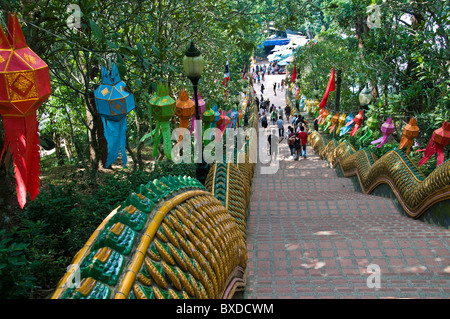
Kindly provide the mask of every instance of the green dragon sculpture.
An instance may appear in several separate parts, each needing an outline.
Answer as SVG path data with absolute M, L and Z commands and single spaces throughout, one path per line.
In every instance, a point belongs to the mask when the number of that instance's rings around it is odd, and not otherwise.
M 110 213 L 91 236 L 83 248 L 77 253 L 67 271 L 58 284 L 51 299 L 189 299 L 193 298 L 226 299 L 232 298 L 235 292 L 244 288 L 246 281 L 247 251 L 246 240 L 246 212 L 250 197 L 250 190 L 255 164 L 249 163 L 248 156 L 249 144 L 255 136 L 250 136 L 241 150 L 236 151 L 235 163 L 222 164 L 216 163 L 209 172 L 205 187 L 195 179 L 188 177 L 167 176 L 140 186 L 139 192 L 131 194 L 120 206 Z M 249 127 L 257 128 L 257 111 L 251 98 L 252 102 L 249 107 Z

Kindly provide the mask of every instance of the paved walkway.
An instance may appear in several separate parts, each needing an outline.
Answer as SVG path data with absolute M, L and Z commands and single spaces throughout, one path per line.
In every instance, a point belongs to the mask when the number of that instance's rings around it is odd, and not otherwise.
M 267 298 L 450 298 L 450 231 L 409 218 L 401 214 L 389 199 L 360 193 L 355 190 L 350 179 L 337 176 L 334 170 L 312 152 L 311 146 L 307 148 L 308 159 L 292 160 L 285 141 L 280 143 L 280 154 L 279 169 L 275 174 L 263 175 L 260 169 L 264 164 L 257 164 L 253 185 L 247 225 L 248 269 L 246 290 L 239 296 L 244 299 Z M 367 269 L 370 264 L 379 265 L 380 287 L 369 287 L 371 283 L 377 283 L 375 268 Z M 265 84 L 270 82 L 272 76 L 266 77 Z

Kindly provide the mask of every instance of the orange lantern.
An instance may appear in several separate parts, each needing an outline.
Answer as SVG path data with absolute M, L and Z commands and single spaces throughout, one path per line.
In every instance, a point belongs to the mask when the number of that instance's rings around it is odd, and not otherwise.
M 182 89 L 179 97 L 176 102 L 176 110 L 175 114 L 179 119 L 180 122 L 179 126 L 180 130 L 179 136 L 178 143 L 182 141 L 185 133 L 189 125 L 190 120 L 195 113 L 195 102 L 190 99 L 186 91 Z
M 10 12 L 8 24 L 8 38 L 0 26 L 0 113 L 3 117 L 5 132 L 5 144 L 1 155 L 9 145 L 15 166 L 16 188 L 19 205 L 23 208 L 26 202 L 26 194 L 29 193 L 33 201 L 39 192 L 40 163 L 38 126 L 36 112 L 40 105 L 47 100 L 51 93 L 49 70 L 47 64 L 28 47 L 22 31 L 16 13 L 14 17 Z
M 400 142 L 399 149 L 401 149 L 405 146 L 407 146 L 406 154 L 409 154 L 410 150 L 411 145 L 412 146 L 414 138 L 418 136 L 419 132 L 419 128 L 417 125 L 417 119 L 413 117 L 412 116 L 408 124 L 404 127 L 402 138 Z
M 331 118 L 331 122 L 333 123 L 329 130 L 330 135 L 331 134 L 337 125 L 338 123 L 339 118 L 339 114 L 338 112 Z M 345 119 L 344 120 L 345 122 Z
M 318 122 L 319 125 L 323 125 L 325 122 L 329 114 L 329 113 L 328 109 L 325 109 L 322 114 L 321 117 Z

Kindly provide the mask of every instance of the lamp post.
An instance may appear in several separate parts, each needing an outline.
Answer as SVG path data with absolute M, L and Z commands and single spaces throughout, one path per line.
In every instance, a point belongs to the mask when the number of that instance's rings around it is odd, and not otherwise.
M 360 92 L 359 97 L 359 101 L 361 106 L 364 111 L 368 110 L 368 106 L 372 99 L 372 95 L 370 90 L 367 85 L 365 88 Z M 364 122 L 364 117 L 361 124 L 361 126 Z
M 367 86 L 360 92 L 359 97 L 359 102 L 363 109 L 368 110 L 367 105 L 371 102 L 372 98 L 371 92 L 369 88 Z
M 183 58 L 183 68 L 186 75 L 190 80 L 192 82 L 194 91 L 195 113 L 195 129 L 197 137 L 199 137 L 194 143 L 195 150 L 199 156 L 196 160 L 196 177 L 203 185 L 205 182 L 208 171 L 208 164 L 204 161 L 203 154 L 202 129 L 199 106 L 198 103 L 198 83 L 204 68 L 204 59 L 201 54 L 201 53 L 194 45 L 192 41 Z

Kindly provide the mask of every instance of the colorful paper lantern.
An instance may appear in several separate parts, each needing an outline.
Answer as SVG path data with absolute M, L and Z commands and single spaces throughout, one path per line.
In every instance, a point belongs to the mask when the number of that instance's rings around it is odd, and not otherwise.
M 40 163 L 38 126 L 36 111 L 47 99 L 51 93 L 49 69 L 46 63 L 28 47 L 16 14 L 9 16 L 7 37 L 0 25 L 0 113 L 3 117 L 3 121 L 5 132 L 5 144 L 0 159 L 9 146 L 15 167 L 16 189 L 19 204 L 22 209 L 26 202 L 27 191 L 33 201 L 39 192 Z
M 363 122 L 364 112 L 362 109 L 356 116 L 354 119 L 354 123 L 355 123 L 351 132 L 351 136 L 354 136 L 358 130 L 362 123 Z
M 319 106 L 318 115 L 319 116 L 316 116 L 315 120 L 319 121 L 318 122 L 318 124 L 320 124 L 323 114 L 325 110 L 324 108 L 320 108 Z
M 215 105 L 213 105 L 212 109 L 214 112 L 214 122 L 210 124 L 210 128 L 216 125 L 216 124 L 220 119 L 221 113 L 219 111 L 217 106 Z
M 316 99 L 315 99 L 313 104 L 315 108 L 316 107 L 320 107 L 317 105 L 319 105 L 319 101 Z M 310 104 L 307 110 L 308 114 L 310 112 L 312 108 L 312 104 Z
M 208 127 L 210 128 L 215 121 L 215 111 L 210 107 L 209 106 L 203 114 L 203 123 L 204 127 Z M 204 143 L 208 142 L 206 141 L 208 140 L 204 140 Z M 211 133 L 210 138 L 211 140 L 212 135 Z M 202 135 L 203 137 L 203 132 Z
M 341 128 L 340 132 L 340 136 L 344 135 L 351 129 L 351 125 L 355 124 L 354 123 L 354 117 L 353 113 L 350 113 L 346 118 L 345 120 L 346 124 Z
M 203 117 L 203 113 L 204 113 L 206 109 L 206 105 L 205 101 L 201 98 L 200 93 L 199 91 L 197 95 L 198 108 L 199 108 L 200 119 L 201 121 Z M 195 113 L 194 116 L 192 118 L 190 131 L 191 135 L 194 131 L 195 127 L 194 123 L 195 123 L 196 118 Z M 194 100 L 195 100 L 195 96 L 191 99 Z M 195 138 L 197 138 L 196 132 L 195 134 Z
M 162 138 L 163 139 L 164 153 L 167 158 L 171 159 L 171 154 L 172 150 L 171 139 L 170 120 L 171 120 L 176 111 L 176 102 L 173 98 L 168 95 L 168 89 L 166 85 L 160 82 L 157 87 L 157 91 L 155 96 L 150 100 L 150 104 L 156 121 L 155 135 L 153 149 L 152 153 L 153 157 L 156 157 L 158 153 L 158 147 Z
M 385 122 L 385 123 L 382 124 L 381 129 L 383 136 L 380 138 L 371 142 L 372 145 L 379 144 L 375 147 L 380 148 L 387 142 L 387 141 L 390 135 L 395 131 L 395 127 L 394 125 L 391 117 L 388 117 Z
M 215 105 L 213 105 L 212 109 L 214 113 L 214 117 L 213 121 L 209 124 L 209 128 L 216 127 L 217 122 L 220 120 L 221 113 L 219 111 L 217 106 Z M 210 136 L 211 139 L 214 134 L 215 136 L 215 132 L 212 132 Z M 218 141 L 216 136 L 216 142 Z
M 219 114 L 219 118 L 216 122 L 216 127 L 219 131 L 217 135 L 216 133 L 215 140 L 217 142 L 219 142 L 225 129 L 227 122 L 228 117 L 227 117 L 225 112 L 221 109 L 218 110 Z
M 329 110 L 327 109 L 325 109 L 322 113 L 321 117 L 319 114 L 319 118 L 320 118 L 318 121 L 319 125 L 323 125 L 325 122 L 329 114 Z
M 182 89 L 179 97 L 176 101 L 176 115 L 179 119 L 179 135 L 178 144 L 183 140 L 185 132 L 188 128 L 191 117 L 195 114 L 195 102 L 189 98 L 188 93 L 183 89 Z
M 411 145 L 412 146 L 414 138 L 416 138 L 419 134 L 419 128 L 417 125 L 417 120 L 415 117 L 411 117 L 411 118 L 408 124 L 404 127 L 403 132 L 402 138 L 400 142 L 399 149 L 401 149 L 407 145 L 406 154 L 409 154 L 410 150 Z
M 332 115 L 331 122 L 332 124 L 329 129 L 329 133 L 331 134 L 336 127 L 338 123 L 339 119 L 339 114 L 337 111 L 333 117 Z
M 336 130 L 337 133 L 340 133 L 341 128 L 345 125 L 346 121 L 346 114 L 344 113 L 340 115 L 338 122 L 339 124 L 337 129 Z
M 123 167 L 127 165 L 126 144 L 126 138 L 127 122 L 126 117 L 129 112 L 135 108 L 134 98 L 133 94 L 127 92 L 125 83 L 121 79 L 117 68 L 114 62 L 110 74 L 104 66 L 101 67 L 101 75 L 102 81 L 100 85 L 94 92 L 96 107 L 102 120 L 104 129 L 104 133 L 107 143 L 107 159 L 104 167 L 108 167 L 117 159 L 120 150 L 122 157 Z
M 303 95 L 302 95 L 299 102 L 299 109 L 301 109 L 303 111 L 305 107 L 305 104 L 304 104 L 306 97 Z
M 320 112 L 319 107 L 320 106 L 316 105 L 313 112 L 315 115 L 314 117 L 316 118 L 318 117 Z
M 328 129 L 330 126 L 332 122 L 331 121 L 331 120 L 333 116 L 332 114 L 329 114 L 323 122 L 322 124 L 322 128 L 324 131 L 328 130 Z
M 215 118 L 215 114 L 214 110 L 210 107 L 203 113 L 203 124 L 205 124 L 205 126 L 209 126 L 213 123 L 214 123 Z
M 235 128 L 237 127 L 237 123 L 239 115 L 238 111 L 234 108 L 234 109 L 229 111 L 228 113 L 229 119 L 230 117 L 230 121 L 228 127 L 229 128 Z
M 367 143 L 366 142 L 373 134 L 374 130 L 378 127 L 379 123 L 375 115 L 371 115 L 373 116 L 369 117 L 366 123 L 366 126 L 362 129 L 366 131 L 364 135 L 362 135 L 360 139 L 361 144 Z
M 231 120 L 227 114 L 224 110 L 220 110 L 221 116 L 220 115 L 220 120 L 216 123 L 220 126 L 218 128 L 220 129 L 221 133 L 222 134 L 217 137 L 219 138 L 218 140 L 216 136 L 216 141 L 220 140 L 220 139 L 224 132 L 227 126 L 230 122 Z
M 240 109 L 239 111 L 238 109 L 238 125 L 239 127 L 243 126 L 243 114 Z
M 308 107 L 304 110 L 306 111 L 312 108 L 312 106 L 315 101 L 312 99 L 310 99 L 308 105 Z
M 450 122 L 446 121 L 442 124 L 442 127 L 434 131 L 429 143 L 426 149 L 420 151 L 425 151 L 424 156 L 419 162 L 418 166 L 425 164 L 429 160 L 432 155 L 437 154 L 437 159 L 436 166 L 441 165 L 444 161 L 444 148 L 450 144 Z

